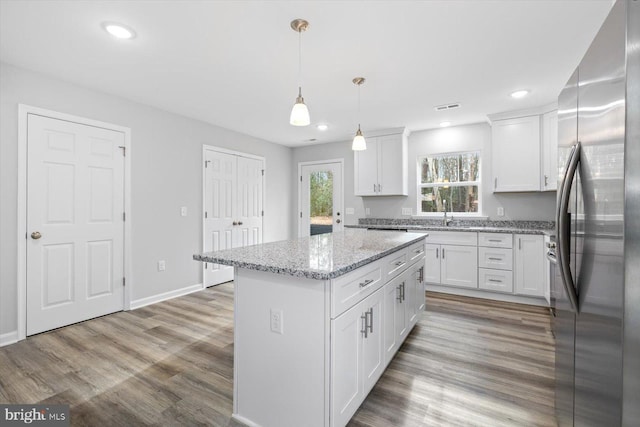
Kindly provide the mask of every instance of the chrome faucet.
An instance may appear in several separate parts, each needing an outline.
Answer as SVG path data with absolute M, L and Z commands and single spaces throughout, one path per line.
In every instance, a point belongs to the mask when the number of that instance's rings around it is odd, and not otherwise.
M 442 225 L 446 227 L 447 226 L 453 221 L 453 217 L 447 217 L 446 200 L 443 200 L 443 206 L 444 216 L 442 221 Z

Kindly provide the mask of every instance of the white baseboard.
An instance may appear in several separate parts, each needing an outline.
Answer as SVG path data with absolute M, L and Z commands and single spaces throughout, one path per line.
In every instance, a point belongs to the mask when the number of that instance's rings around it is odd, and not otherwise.
M 8 333 L 0 334 L 0 347 L 16 343 L 18 340 L 18 331 L 13 331 Z
M 425 284 L 426 291 L 431 291 L 456 295 L 472 297 L 492 300 L 539 306 L 550 307 L 544 297 L 531 297 L 500 293 L 474 289 L 457 288 L 438 285 Z
M 132 301 L 130 305 L 130 310 L 139 308 L 185 295 L 202 290 L 203 288 L 202 284 L 196 284 L 179 289 L 140 299 Z

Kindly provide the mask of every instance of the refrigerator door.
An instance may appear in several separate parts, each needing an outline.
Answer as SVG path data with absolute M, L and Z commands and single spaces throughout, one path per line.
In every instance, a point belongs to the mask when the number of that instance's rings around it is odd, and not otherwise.
M 578 313 L 576 317 L 574 422 L 576 426 L 616 426 L 621 424 L 622 396 L 622 330 L 624 275 L 623 252 L 624 166 L 626 22 L 625 13 L 626 1 L 618 1 L 613 8 L 579 66 L 578 119 L 578 137 L 582 147 L 576 209 L 571 222 L 575 225 L 574 253 L 577 277 Z
M 563 284 L 563 278 L 556 262 L 552 268 L 552 290 L 554 301 L 555 316 L 554 321 L 554 331 L 556 342 L 555 370 L 556 374 L 555 403 L 557 419 L 560 427 L 573 426 L 574 400 L 575 316 L 572 304 Z M 577 120 L 578 70 L 576 70 L 567 83 L 558 100 L 558 198 L 562 198 L 563 179 L 568 166 L 573 147 L 577 142 Z M 559 230 L 556 230 L 557 246 L 561 239 L 570 239 L 570 233 L 559 236 Z M 567 214 L 558 212 L 558 216 Z M 558 199 L 558 209 L 561 203 Z M 559 252 L 559 247 L 555 252 Z

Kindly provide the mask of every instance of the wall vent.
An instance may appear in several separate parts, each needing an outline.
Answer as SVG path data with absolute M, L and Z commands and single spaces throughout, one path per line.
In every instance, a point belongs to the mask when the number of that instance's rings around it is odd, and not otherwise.
M 446 104 L 438 106 L 435 107 L 435 110 L 438 111 L 443 111 L 453 109 L 460 108 L 460 103 L 449 103 L 451 104 Z

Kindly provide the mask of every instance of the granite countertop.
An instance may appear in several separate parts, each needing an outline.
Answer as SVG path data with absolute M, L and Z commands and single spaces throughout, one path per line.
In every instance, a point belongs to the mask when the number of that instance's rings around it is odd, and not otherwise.
M 449 231 L 503 233 L 527 234 L 542 235 L 551 235 L 555 234 L 555 225 L 553 221 L 500 221 L 478 220 L 456 220 L 448 226 L 441 225 L 441 220 L 399 219 L 385 219 L 368 218 L 364 219 L 360 219 L 358 225 L 344 225 L 348 228 L 383 229 L 393 229 L 413 231 Z
M 425 233 L 412 233 L 389 231 L 373 231 L 358 229 L 347 229 L 343 231 L 317 235 L 308 237 L 201 254 L 193 255 L 195 260 L 233 266 L 243 268 L 320 280 L 333 279 L 424 239 Z

